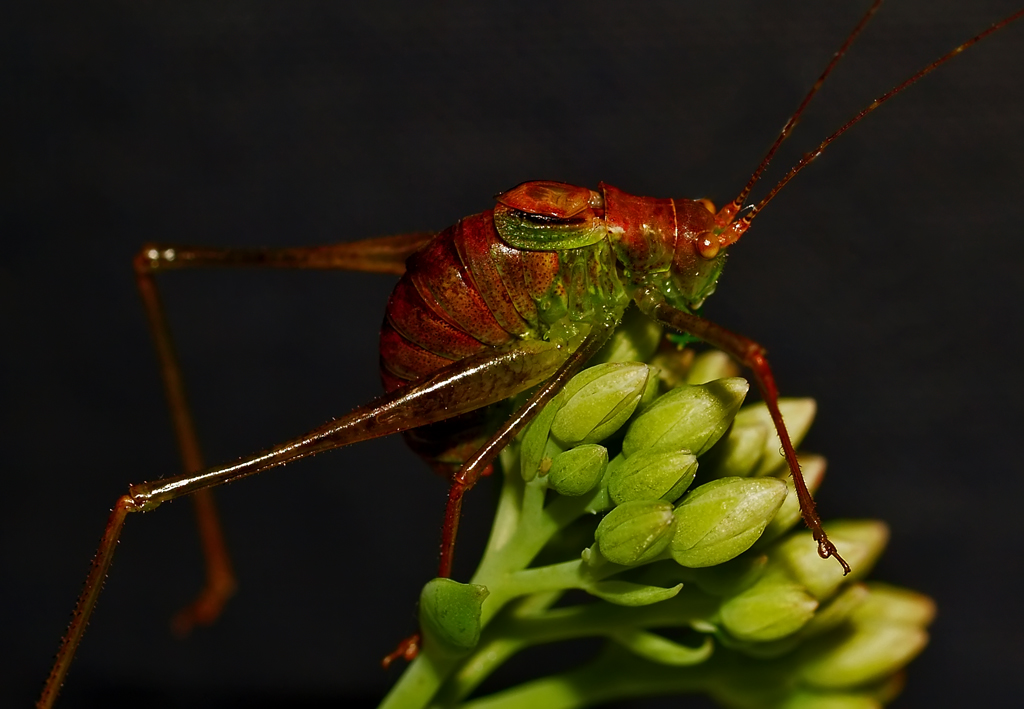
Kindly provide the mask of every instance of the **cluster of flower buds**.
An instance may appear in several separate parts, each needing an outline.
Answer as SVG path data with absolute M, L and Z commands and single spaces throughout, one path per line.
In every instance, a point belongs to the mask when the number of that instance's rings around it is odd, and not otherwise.
M 437 579 L 425 588 L 421 604 L 421 619 L 436 695 L 452 703 L 464 701 L 500 662 L 531 645 L 591 635 L 607 638 L 606 650 L 577 670 L 546 677 L 460 706 L 509 707 L 524 705 L 584 706 L 611 698 L 680 692 L 709 694 L 728 707 L 876 707 L 897 694 L 903 666 L 924 647 L 934 608 L 928 597 L 863 580 L 885 547 L 888 528 L 878 521 L 846 521 L 825 526 L 854 572 L 846 577 L 836 563 L 821 559 L 809 531 L 794 531 L 801 514 L 774 428 L 763 404 L 741 407 L 749 384 L 733 375 L 721 353 L 709 353 L 681 368 L 678 361 L 660 369 L 636 362 L 599 364 L 574 377 L 503 456 L 506 477 L 491 542 L 470 585 Z M 804 438 L 816 411 L 812 400 L 785 400 L 780 404 L 795 446 Z M 818 456 L 800 455 L 801 467 L 812 491 L 821 483 L 826 463 Z M 591 603 L 553 608 L 564 590 L 581 589 L 596 598 Z M 671 376 L 673 387 L 659 397 L 659 390 Z

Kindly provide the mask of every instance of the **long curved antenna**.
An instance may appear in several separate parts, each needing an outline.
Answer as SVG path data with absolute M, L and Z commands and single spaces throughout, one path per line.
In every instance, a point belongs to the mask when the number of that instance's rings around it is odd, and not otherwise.
M 793 177 L 822 154 L 827 146 L 878 107 L 969 47 L 1014 21 L 1024 16 L 1024 7 L 1009 16 L 993 24 L 987 29 L 963 43 L 913 75 L 903 82 L 877 98 L 834 133 L 821 142 L 816 149 L 806 154 L 772 189 L 761 201 L 742 217 L 738 219 L 734 216 L 733 230 L 740 234 L 750 225 L 753 219 Z
M 729 208 L 733 217 L 743 208 L 743 204 L 782 144 L 789 136 L 798 123 L 805 109 L 827 78 L 872 17 L 879 9 L 884 0 L 876 0 L 843 42 L 839 49 L 835 52 L 831 60 L 787 122 L 741 192 L 732 202 Z

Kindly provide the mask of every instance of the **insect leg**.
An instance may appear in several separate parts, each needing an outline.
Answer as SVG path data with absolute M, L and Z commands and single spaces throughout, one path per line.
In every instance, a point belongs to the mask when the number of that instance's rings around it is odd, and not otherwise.
M 462 467 L 452 478 L 442 532 L 441 552 L 438 577 L 450 578 L 459 521 L 461 516 L 461 502 L 465 492 L 472 488 L 499 454 L 536 416 L 543 408 L 606 342 L 619 322 L 610 321 L 593 327 L 585 340 L 565 361 L 562 365 L 498 430 Z
M 562 365 L 498 430 L 453 477 L 444 516 L 438 577 L 450 578 L 464 494 L 475 485 L 503 448 L 537 416 L 543 408 L 607 341 L 619 321 L 610 321 L 593 327 L 585 340 L 566 360 Z M 399 642 L 395 650 L 382 659 L 382 666 L 386 669 L 399 657 L 411 662 L 418 654 L 421 636 L 417 633 Z
M 157 271 L 195 267 L 221 267 L 225 266 L 347 270 L 402 275 L 405 271 L 405 259 L 435 237 L 434 232 L 416 232 L 321 246 L 282 248 L 218 248 L 181 245 L 146 244 L 135 258 L 136 270 Z
M 165 502 L 325 451 L 439 421 L 501 401 L 546 380 L 559 369 L 568 355 L 563 348 L 541 341 L 527 341 L 504 351 L 488 351 L 454 363 L 425 378 L 401 387 L 302 436 L 230 464 L 161 480 L 134 485 L 116 503 L 56 659 L 36 707 L 52 707 L 96 602 L 128 512 L 148 511 Z
M 134 259 L 136 278 L 157 352 L 167 399 L 185 474 L 197 472 L 205 467 L 185 390 L 181 371 L 153 276 L 154 271 L 200 267 L 246 266 L 254 267 L 357 270 L 400 275 L 405 271 L 405 259 L 433 237 L 432 233 L 420 232 L 317 247 L 270 249 L 235 249 L 153 244 L 144 246 Z M 209 490 L 201 490 L 194 495 L 193 500 L 206 569 L 206 582 L 196 599 L 174 616 L 171 627 L 178 636 L 187 635 L 195 625 L 208 625 L 218 617 L 237 586 L 212 494 Z
M 824 530 L 813 499 L 807 487 L 800 469 L 797 457 L 778 405 L 778 391 L 772 372 L 765 355 L 767 350 L 759 344 L 698 316 L 678 310 L 668 305 L 660 295 L 653 291 L 648 290 L 636 298 L 641 310 L 658 321 L 683 332 L 696 336 L 705 342 L 726 352 L 751 370 L 776 428 L 795 486 L 803 519 L 812 532 L 822 558 L 834 557 L 848 574 L 851 569 L 828 538 Z

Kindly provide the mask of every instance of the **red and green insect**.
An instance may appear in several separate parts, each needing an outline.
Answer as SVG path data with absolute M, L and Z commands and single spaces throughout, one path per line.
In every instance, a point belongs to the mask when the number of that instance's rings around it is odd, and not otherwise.
M 393 432 L 416 430 L 414 443 L 441 470 L 456 468 L 444 528 L 441 575 L 449 574 L 462 494 L 474 484 L 502 447 L 610 335 L 631 302 L 658 321 L 724 349 L 751 368 L 770 407 L 778 395 L 762 347 L 698 316 L 697 310 L 716 285 L 727 248 L 738 239 L 774 192 L 752 211 L 742 211 L 749 188 L 722 210 L 715 211 L 706 200 L 636 198 L 606 184 L 595 190 L 548 182 L 529 182 L 499 195 L 496 209 L 463 220 L 437 236 L 416 234 L 311 250 L 223 250 L 157 246 L 142 250 L 136 264 L 161 354 L 188 470 L 197 471 L 159 482 L 136 485 L 119 502 L 81 608 L 86 616 L 92 607 L 126 512 L 151 509 L 163 502 L 325 450 Z M 205 469 L 190 449 L 194 436 L 152 280 L 153 271 L 204 265 L 251 265 L 405 272 L 390 301 L 381 340 L 382 374 L 389 393 L 355 412 L 274 449 L 227 466 Z M 494 432 L 472 414 L 539 384 L 529 402 Z M 805 519 L 818 536 L 822 555 L 841 558 L 825 537 L 806 490 L 802 496 Z M 774 408 L 778 429 L 797 480 L 799 471 L 780 416 Z M 69 637 L 68 662 L 86 621 L 79 615 Z M 451 439 L 449 430 L 422 430 L 458 418 L 459 438 Z M 194 608 L 194 614 L 215 613 L 219 600 Z M 62 680 L 56 675 L 48 691 L 51 698 Z

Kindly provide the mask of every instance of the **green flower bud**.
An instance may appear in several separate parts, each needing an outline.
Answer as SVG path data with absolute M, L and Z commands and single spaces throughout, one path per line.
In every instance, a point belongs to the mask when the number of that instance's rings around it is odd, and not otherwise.
M 724 478 L 703 485 L 688 493 L 676 508 L 677 525 L 671 544 L 671 555 L 681 566 L 696 567 L 712 566 L 728 561 L 749 548 L 762 532 L 784 501 L 786 494 L 786 484 L 774 478 L 753 479 L 735 478 Z
M 526 482 L 533 480 L 542 469 L 549 465 L 552 458 L 563 450 L 559 446 L 550 441 L 550 431 L 552 422 L 559 409 L 564 398 L 560 391 L 541 411 L 533 420 L 524 433 L 520 450 L 520 464 L 522 476 Z
M 792 582 L 783 574 L 776 573 L 763 576 L 751 587 L 724 602 L 720 610 L 720 617 L 724 628 L 736 639 L 751 642 L 765 642 L 777 640 L 795 632 L 804 626 L 813 616 L 819 604 L 801 585 Z
M 870 594 L 867 586 L 862 583 L 856 583 L 843 589 L 818 610 L 815 615 L 802 630 L 801 637 L 807 638 L 827 632 L 848 621 L 856 609 L 864 603 Z
M 936 610 L 934 601 L 927 596 L 913 591 L 876 582 L 867 584 L 868 593 L 866 601 L 859 605 L 852 615 L 851 620 L 856 624 L 863 625 L 872 623 L 913 625 L 923 627 L 929 625 L 934 618 Z
M 489 591 L 484 585 L 462 584 L 446 578 L 436 578 L 427 583 L 421 593 L 419 610 L 420 624 L 426 642 L 442 654 L 460 656 L 469 652 L 478 644 L 481 628 L 481 606 Z
M 560 494 L 568 496 L 580 496 L 590 491 L 600 482 L 608 463 L 608 450 L 597 444 L 583 444 L 558 455 L 553 461 L 548 477 L 548 485 Z
M 773 422 L 765 404 L 761 402 L 741 409 L 735 416 L 734 427 L 762 427 L 768 432 L 761 460 L 753 475 L 758 476 L 768 475 L 784 467 L 786 463 L 781 451 L 782 446 Z M 809 398 L 782 398 L 778 403 L 794 448 L 800 444 L 812 424 L 816 411 L 816 402 Z
M 926 631 L 915 625 L 873 623 L 865 626 L 854 625 L 852 632 L 831 633 L 809 642 L 802 647 L 800 653 L 800 677 L 807 685 L 824 689 L 836 689 L 859 686 L 879 680 L 898 671 L 923 649 L 929 639 Z
M 636 308 L 628 308 L 620 324 L 615 330 L 610 339 L 590 361 L 595 364 L 605 362 L 647 362 L 655 354 L 663 336 L 663 327 L 653 319 L 645 315 Z
M 758 545 L 763 545 L 781 536 L 788 531 L 801 520 L 801 511 L 793 480 L 787 468 L 779 474 L 784 477 L 788 490 L 788 495 L 782 506 L 758 541 Z M 825 459 L 821 456 L 806 454 L 800 454 L 798 458 L 805 482 L 812 495 L 818 488 L 823 480 L 827 464 Z
M 840 632 L 824 635 L 808 643 L 800 650 L 800 674 L 806 684 L 819 688 L 832 689 L 859 686 L 876 682 L 898 671 L 924 648 L 929 637 L 924 629 L 934 617 L 934 602 L 922 594 L 878 583 L 861 586 L 866 590 L 866 598 L 850 613 L 849 622 Z
M 844 578 L 842 567 L 833 561 L 821 559 L 817 552 L 817 545 L 810 531 L 795 533 L 776 543 L 769 552 L 771 563 L 783 566 L 795 581 L 803 585 L 819 600 L 824 600 L 832 595 L 843 582 L 863 578 L 869 571 L 883 550 L 888 540 L 888 528 L 883 522 L 867 520 L 834 522 L 826 525 L 829 537 L 852 569 L 852 573 Z
M 836 693 L 820 693 L 801 690 L 791 696 L 783 704 L 778 705 L 778 709 L 878 709 L 882 705 L 873 695 Z
M 563 402 L 551 424 L 551 433 L 565 448 L 585 443 L 599 442 L 619 429 L 631 416 L 639 403 L 647 385 L 651 369 L 646 365 L 635 362 L 625 363 L 608 363 L 589 368 L 571 379 L 562 392 Z
M 658 351 L 649 362 L 658 371 L 658 378 L 667 390 L 671 390 L 681 385 L 688 384 L 687 377 L 695 355 L 693 350 L 678 347 L 674 349 L 666 348 Z
M 738 376 L 738 368 L 730 356 L 720 350 L 708 350 L 695 357 L 686 376 L 686 383 L 692 385 L 701 385 L 718 379 L 734 377 Z
M 727 378 L 697 386 L 685 386 L 672 390 L 655 401 L 630 426 L 623 443 L 623 453 L 628 457 L 639 452 L 669 452 L 687 450 L 698 456 L 712 446 L 723 435 L 741 405 L 749 386 L 743 378 Z
M 613 563 L 628 566 L 640 565 L 652 560 L 661 554 L 672 539 L 675 523 L 672 503 L 660 501 L 632 501 L 614 508 L 601 521 L 595 533 L 595 538 L 602 556 Z
M 760 424 L 750 425 L 737 425 L 735 419 L 728 432 L 701 460 L 702 476 L 712 479 L 727 477 L 748 477 L 754 473 L 764 455 L 765 446 L 771 431 L 768 427 Z
M 638 500 L 655 500 L 660 499 L 672 502 L 678 499 L 693 481 L 697 468 L 697 458 L 687 451 L 671 453 L 639 453 L 626 459 L 609 474 L 608 486 L 612 500 L 617 504 Z

